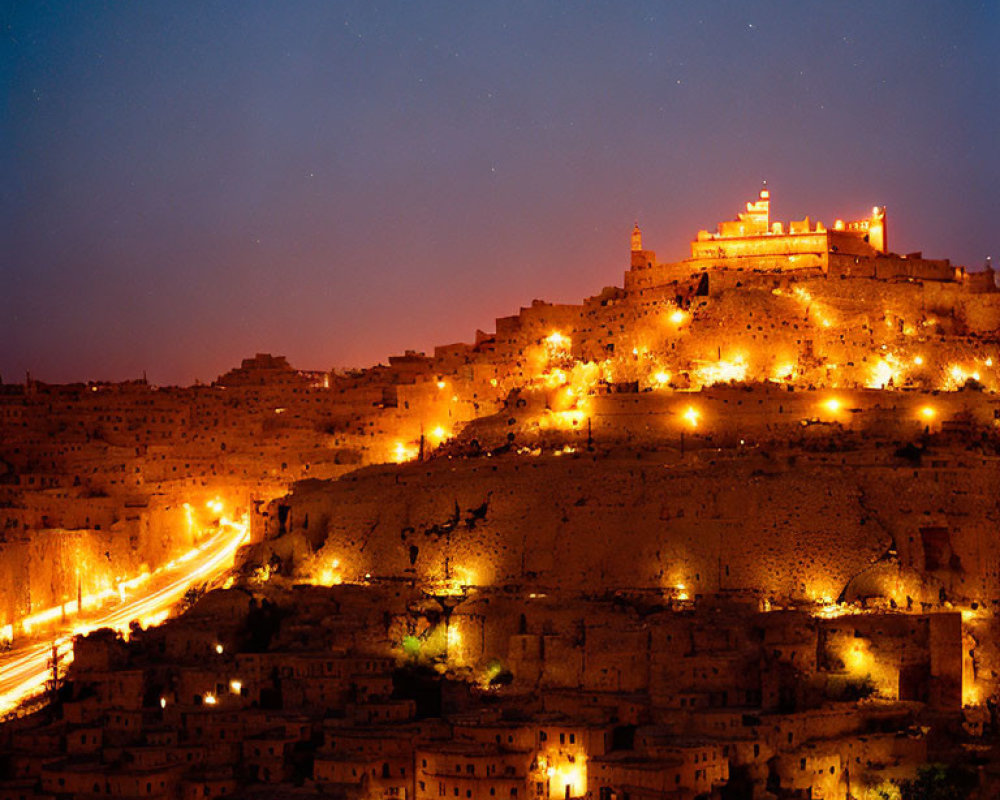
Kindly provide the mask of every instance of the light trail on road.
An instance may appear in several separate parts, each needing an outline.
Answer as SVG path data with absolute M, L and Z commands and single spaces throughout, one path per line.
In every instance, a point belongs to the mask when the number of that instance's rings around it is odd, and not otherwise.
M 9 713 L 26 700 L 38 695 L 52 676 L 51 658 L 55 647 L 62 667 L 68 666 L 73 657 L 72 645 L 73 637 L 101 628 L 112 628 L 119 631 L 127 631 L 131 622 L 137 620 L 145 626 L 157 624 L 167 618 L 171 609 L 191 586 L 219 577 L 232 568 L 236 551 L 249 535 L 246 520 L 236 521 L 223 517 L 219 522 L 219 531 L 200 545 L 171 562 L 176 566 L 161 577 L 168 582 L 156 588 L 150 585 L 148 593 L 82 622 L 66 623 L 47 641 L 17 648 L 0 658 L 0 718 Z

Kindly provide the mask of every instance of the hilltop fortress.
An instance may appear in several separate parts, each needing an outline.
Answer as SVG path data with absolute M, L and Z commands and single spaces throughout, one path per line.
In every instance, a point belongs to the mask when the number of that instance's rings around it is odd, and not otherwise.
M 635 227 L 624 281 L 576 304 L 533 303 L 469 341 L 391 357 L 388 364 L 350 372 L 302 372 L 280 357 L 259 353 L 205 387 L 155 388 L 144 382 L 55 386 L 32 381 L 0 388 L 0 639 L 18 641 L 43 613 L 73 614 L 73 602 L 114 592 L 198 542 L 200 524 L 222 506 L 248 514 L 253 542 L 241 551 L 235 586 L 210 593 L 189 615 L 138 636 L 135 646 L 97 635 L 79 641 L 67 723 L 7 734 L 19 778 L 52 794 L 87 793 L 109 774 L 129 785 L 154 773 L 164 796 L 220 796 L 253 781 L 288 785 L 293 766 L 308 787 L 354 798 L 597 799 L 721 797 L 848 798 L 883 781 L 911 778 L 918 765 L 996 727 L 992 704 L 1000 693 L 1000 538 L 1000 296 L 994 275 L 890 250 L 885 208 L 857 221 L 772 223 L 767 188 L 735 218 L 696 235 L 688 260 L 661 264 Z M 393 665 L 431 667 L 469 692 L 429 723 L 388 675 Z M 103 742 L 140 742 L 133 761 L 84 765 L 85 737 L 112 718 Z M 274 607 L 291 620 L 248 652 L 228 653 L 271 623 Z M 78 759 L 48 764 L 35 750 L 54 741 Z M 172 762 L 178 747 L 212 770 Z
M 901 256 L 888 252 L 886 209 L 874 207 L 870 217 L 852 221 L 836 220 L 831 230 L 819 222 L 814 223 L 808 218 L 786 224 L 770 221 L 770 190 L 763 188 L 756 201 L 746 203 L 746 212 L 739 212 L 737 220 L 720 222 L 716 232 L 700 231 L 691 245 L 691 258 L 678 264 L 659 264 L 653 251 L 643 250 L 638 224 L 632 232 L 632 259 L 627 288 L 657 285 L 698 272 L 723 269 L 762 271 L 818 270 L 824 275 L 838 277 L 863 277 L 887 279 L 912 278 L 943 281 L 989 280 L 979 275 L 968 275 L 963 268 L 953 268 L 948 260 L 926 261 L 919 252 Z

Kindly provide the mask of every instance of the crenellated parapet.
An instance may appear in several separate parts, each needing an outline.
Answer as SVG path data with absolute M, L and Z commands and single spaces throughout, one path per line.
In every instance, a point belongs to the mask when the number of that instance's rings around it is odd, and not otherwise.
M 739 213 L 737 219 L 718 223 L 716 232 L 701 230 L 691 245 L 691 260 L 707 260 L 711 261 L 775 257 L 788 258 L 788 263 L 778 268 L 791 269 L 802 268 L 791 256 L 823 256 L 830 253 L 844 253 L 871 258 L 887 253 L 886 236 L 885 207 L 875 207 L 870 217 L 846 222 L 838 219 L 831 231 L 820 221 L 813 222 L 808 216 L 801 220 L 792 220 L 786 224 L 779 221 L 771 222 L 769 214 L 770 192 L 765 188 L 760 191 L 758 200 L 746 204 L 747 211 Z
M 968 281 L 964 268 L 954 266 L 947 260 L 924 259 L 921 253 L 898 255 L 888 250 L 886 207 L 876 205 L 868 216 L 852 220 L 837 219 L 831 228 L 809 217 L 784 223 L 770 219 L 770 191 L 764 186 L 755 201 L 746 203 L 746 210 L 738 213 L 736 219 L 719 222 L 715 231 L 701 230 L 690 244 L 691 257 L 675 263 L 657 263 L 654 251 L 637 248 L 634 228 L 630 269 L 625 281 L 627 290 L 642 290 L 684 280 L 695 274 L 716 271 L 820 273 L 831 277 L 958 282 L 975 291 L 992 291 L 996 285 L 988 279 Z

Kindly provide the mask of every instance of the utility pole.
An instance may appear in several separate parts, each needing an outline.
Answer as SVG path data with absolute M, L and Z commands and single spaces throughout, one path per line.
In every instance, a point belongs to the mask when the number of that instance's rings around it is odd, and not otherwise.
M 59 670 L 60 657 L 57 642 L 53 642 L 49 664 L 51 671 L 51 677 L 48 682 L 48 687 L 50 695 L 50 702 L 55 703 L 60 685 Z

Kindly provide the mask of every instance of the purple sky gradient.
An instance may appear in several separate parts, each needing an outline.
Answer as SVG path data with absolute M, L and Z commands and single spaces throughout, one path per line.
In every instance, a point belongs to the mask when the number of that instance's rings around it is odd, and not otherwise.
M 406 349 L 464 340 L 535 298 L 574 302 L 622 279 L 633 220 L 661 258 L 681 258 L 695 232 L 735 213 L 768 178 L 774 218 L 853 218 L 880 204 L 888 205 L 890 246 L 977 267 L 999 247 L 1000 5 L 994 2 L 758 3 L 692 3 L 191 3 L 0 3 L 2 103 L 0 117 L 0 375 L 10 383 L 31 374 L 48 382 L 147 376 L 160 385 L 211 379 L 258 350 L 284 355 L 302 369 L 368 365 Z

